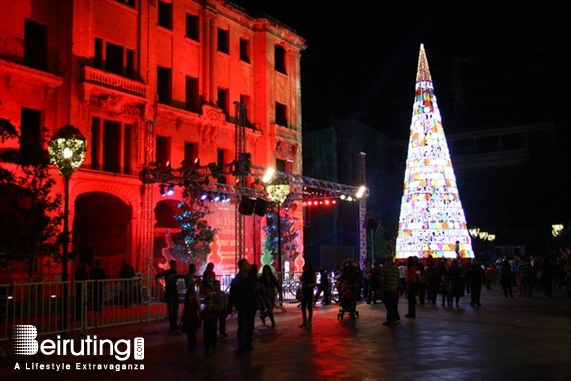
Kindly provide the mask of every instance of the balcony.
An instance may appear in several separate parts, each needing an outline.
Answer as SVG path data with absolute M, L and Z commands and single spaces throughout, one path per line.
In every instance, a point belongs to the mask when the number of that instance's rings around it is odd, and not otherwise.
M 93 84 L 144 98 L 146 98 L 146 94 L 147 86 L 140 82 L 117 75 L 97 69 L 88 66 L 84 66 L 84 81 Z

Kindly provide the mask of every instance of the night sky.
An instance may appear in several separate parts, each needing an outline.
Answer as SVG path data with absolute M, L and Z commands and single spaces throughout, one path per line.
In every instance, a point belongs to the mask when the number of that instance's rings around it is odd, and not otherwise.
M 571 21 L 571 3 L 563 1 L 502 4 L 498 2 L 474 3 L 434 1 L 415 6 L 401 2 L 318 0 L 304 1 L 234 0 L 233 2 L 254 15 L 266 14 L 288 26 L 306 39 L 307 49 L 302 52 L 302 99 L 304 131 L 330 126 L 330 120 L 354 117 L 398 140 L 408 138 L 414 91 L 416 68 L 420 43 L 424 43 L 446 133 L 450 133 L 537 122 L 556 121 L 559 128 L 569 127 L 565 113 L 571 77 Z

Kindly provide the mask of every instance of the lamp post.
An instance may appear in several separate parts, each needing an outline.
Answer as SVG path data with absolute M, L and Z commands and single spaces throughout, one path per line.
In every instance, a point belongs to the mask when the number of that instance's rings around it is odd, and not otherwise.
M 69 182 L 70 178 L 76 169 L 80 167 L 85 157 L 86 149 L 86 141 L 84 137 L 78 129 L 71 125 L 66 125 L 57 131 L 48 144 L 48 150 L 50 158 L 50 162 L 58 168 L 60 174 L 64 179 L 64 215 L 62 259 L 62 267 L 63 297 L 64 295 L 62 318 L 62 329 L 65 330 L 67 323 L 66 317 L 67 313 L 67 289 L 68 273 L 67 269 L 68 261 L 69 229 Z
M 281 206 L 288 196 L 291 190 L 289 182 L 284 176 L 279 176 L 274 179 L 266 186 L 266 190 L 272 200 L 277 206 L 277 224 L 278 254 L 278 265 L 279 281 L 282 285 L 283 274 L 282 257 L 281 232 L 281 221 L 280 212 Z M 279 297 L 280 306 L 283 301 L 283 297 L 282 288 L 280 288 Z
M 474 242 L 477 242 L 478 237 L 479 239 L 480 228 L 478 227 L 473 227 L 468 230 L 470 235 L 474 240 Z M 475 254 L 474 252 L 475 257 L 477 257 L 477 251 L 474 247 Z M 474 246 L 476 246 L 475 244 Z

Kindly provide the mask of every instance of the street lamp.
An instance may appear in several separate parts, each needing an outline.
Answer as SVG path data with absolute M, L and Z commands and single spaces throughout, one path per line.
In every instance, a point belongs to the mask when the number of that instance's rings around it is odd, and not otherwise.
M 280 210 L 281 206 L 290 193 L 291 189 L 289 182 L 284 176 L 278 176 L 269 183 L 266 187 L 266 189 L 271 199 L 277 206 L 277 225 L 278 251 L 278 271 L 280 279 L 279 280 L 281 285 L 283 276 L 282 271 L 282 256 L 281 233 L 281 223 Z M 282 288 L 280 288 L 279 297 L 280 305 L 283 300 Z
M 468 230 L 470 235 L 474 240 L 474 242 L 477 242 L 478 237 L 479 239 L 480 228 L 478 227 L 473 227 Z M 477 254 L 476 245 L 474 245 L 474 254 L 476 258 L 477 256 Z
M 48 150 L 50 158 L 50 162 L 58 168 L 60 174 L 64 179 L 64 222 L 62 260 L 62 275 L 64 302 L 64 309 L 62 315 L 63 328 L 65 329 L 66 323 L 67 307 L 67 286 L 68 274 L 67 270 L 68 255 L 69 233 L 69 181 L 71 176 L 81 165 L 85 157 L 86 149 L 86 140 L 79 130 L 75 127 L 71 125 L 66 125 L 57 131 L 48 144 Z
M 562 224 L 553 224 L 552 227 L 552 234 L 555 238 L 556 237 L 560 236 L 564 228 L 564 225 Z

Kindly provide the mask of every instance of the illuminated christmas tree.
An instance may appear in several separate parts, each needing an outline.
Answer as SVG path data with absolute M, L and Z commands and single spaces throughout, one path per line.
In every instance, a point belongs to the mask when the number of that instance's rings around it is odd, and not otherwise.
M 464 258 L 474 258 L 471 242 L 459 194 L 439 111 L 427 60 L 423 45 L 421 43 L 417 72 L 413 110 L 404 182 L 404 187 L 396 246 L 396 258 L 406 258 L 410 256 L 426 257 L 426 256 L 454 258 L 459 254 Z

